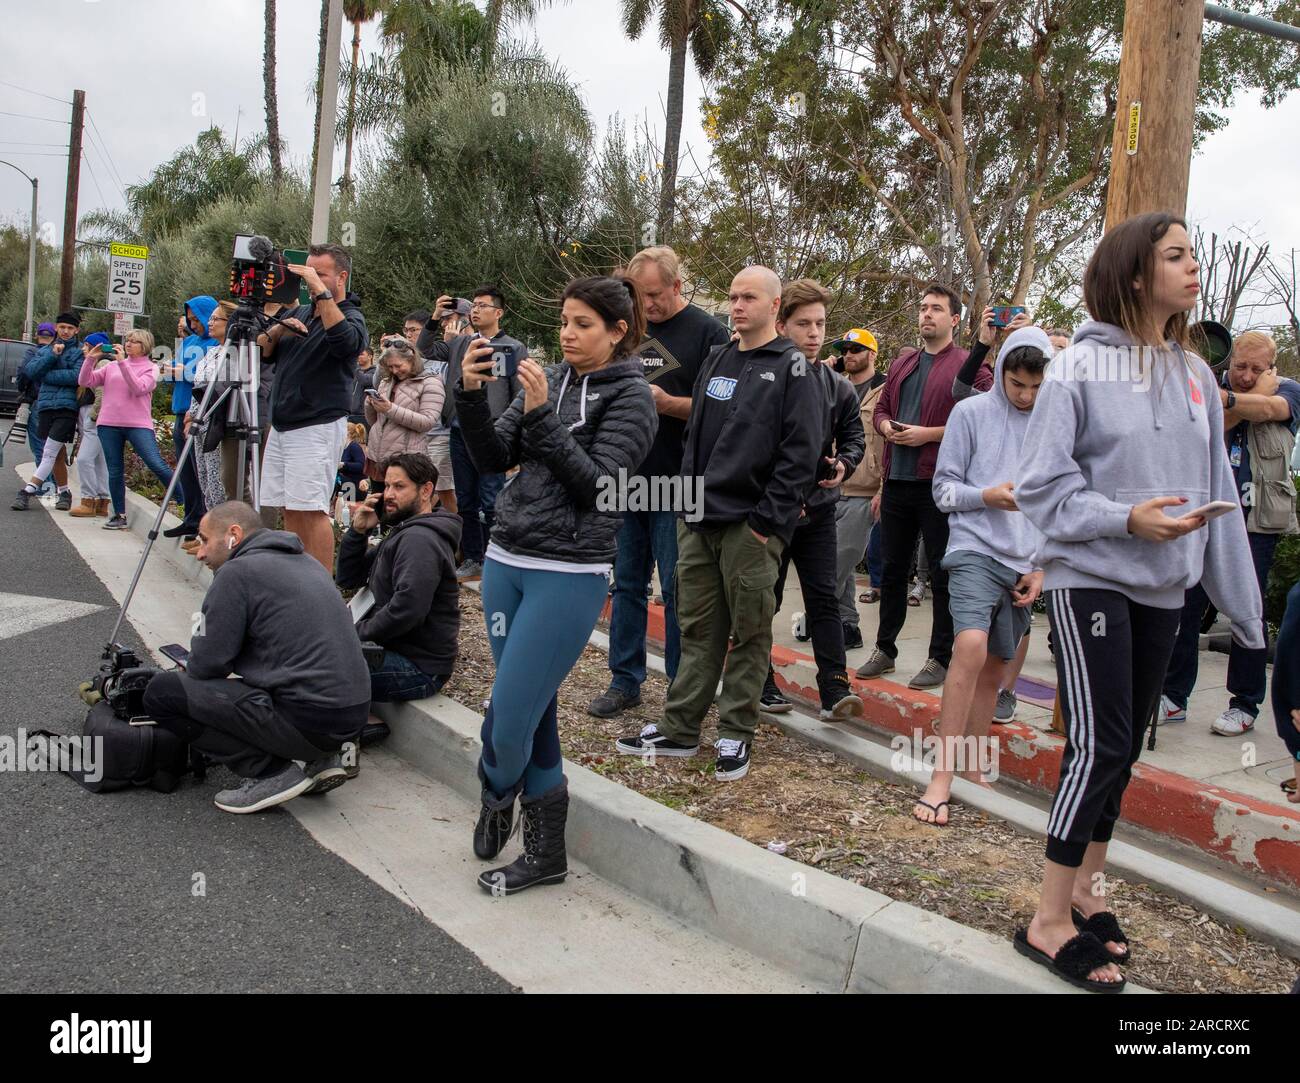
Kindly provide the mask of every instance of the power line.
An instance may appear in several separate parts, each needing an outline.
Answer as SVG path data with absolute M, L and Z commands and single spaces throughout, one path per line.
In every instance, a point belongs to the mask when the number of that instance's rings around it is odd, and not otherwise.
M 13 150 L 15 151 L 4 151 L 5 154 L 19 156 L 38 156 L 67 157 L 67 152 Z
M 22 141 L 6 140 L 0 139 L 0 143 L 11 146 L 28 146 L 51 147 L 61 147 L 65 145 L 60 142 L 47 143 L 43 142 Z
M 86 134 L 90 135 L 90 144 L 98 153 L 109 177 L 116 183 L 119 192 L 125 204 L 126 200 L 126 194 L 116 174 L 116 170 L 107 154 L 101 137 L 97 140 L 93 131 Z M 89 119 L 89 111 L 87 110 L 86 114 Z M 92 119 L 92 130 L 95 124 Z
M 14 84 L 0 79 L 0 85 L 6 86 L 53 101 L 69 105 L 73 104 L 70 100 L 60 98 Z
M 109 207 L 106 199 L 105 199 L 101 188 L 99 184 L 89 157 L 83 149 L 82 155 L 95 187 L 101 199 L 101 205 L 105 210 Z
M 108 148 L 107 142 L 99 131 L 92 114 L 87 108 L 86 115 L 90 122 L 93 132 L 97 138 L 100 152 L 107 160 L 109 169 L 125 200 L 125 188 L 119 172 Z
M 38 116 L 31 114 L 4 111 L 0 111 L 0 116 L 6 116 L 43 121 L 61 124 L 70 124 L 70 120 L 66 119 L 50 118 Z

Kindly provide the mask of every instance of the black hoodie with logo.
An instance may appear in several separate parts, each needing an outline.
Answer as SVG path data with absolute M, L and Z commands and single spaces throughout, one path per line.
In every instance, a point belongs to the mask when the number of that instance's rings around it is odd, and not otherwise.
M 216 572 L 202 604 L 202 622 L 192 639 L 187 674 L 196 679 L 220 679 L 236 673 L 250 685 L 270 693 L 277 709 L 301 729 L 330 734 L 338 731 L 337 721 L 356 714 L 348 709 L 370 702 L 370 678 L 351 616 L 329 574 L 316 559 L 304 553 L 301 541 L 293 533 L 262 529 L 249 534 Z
M 825 392 L 814 366 L 788 338 L 780 337 L 747 352 L 735 341 L 714 350 L 702 366 L 693 391 L 682 468 L 684 478 L 703 478 L 702 519 L 685 522 L 690 530 L 710 530 L 745 520 L 758 534 L 779 536 L 788 546 L 815 476 L 825 430 L 827 409 Z
M 378 546 L 369 546 L 366 536 L 352 529 L 345 532 L 339 549 L 336 576 L 337 585 L 345 590 L 367 585 L 375 597 L 375 609 L 355 626 L 360 639 L 374 641 L 406 658 L 428 676 L 451 675 L 457 656 L 459 618 L 455 550 L 461 538 L 462 518 L 437 507 L 430 514 L 416 515 L 398 524 Z

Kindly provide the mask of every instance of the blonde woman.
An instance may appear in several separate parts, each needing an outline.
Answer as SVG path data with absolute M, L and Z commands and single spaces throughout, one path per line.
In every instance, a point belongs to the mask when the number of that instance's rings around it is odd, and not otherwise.
M 158 381 L 158 367 L 150 355 L 154 346 L 154 337 L 148 330 L 134 330 L 127 335 L 123 345 L 113 347 L 111 354 L 99 344 L 86 352 L 78 379 L 80 387 L 103 388 L 103 397 L 97 424 L 97 431 L 107 464 L 113 515 L 104 525 L 104 529 L 123 530 L 128 528 L 125 505 L 124 451 L 129 442 L 145 464 L 165 486 L 171 482 L 172 472 L 163 459 L 156 440 L 151 407 L 153 393 Z M 97 370 L 95 366 L 103 357 L 109 362 Z
M 365 415 L 370 428 L 367 440 L 366 469 L 373 491 L 383 491 L 383 463 L 393 456 L 407 452 L 428 453 L 428 431 L 438 423 L 445 398 L 443 382 L 438 376 L 424 372 L 422 359 L 408 340 L 398 335 L 384 339 L 385 346 L 378 360 L 378 382 L 374 392 L 366 394 Z

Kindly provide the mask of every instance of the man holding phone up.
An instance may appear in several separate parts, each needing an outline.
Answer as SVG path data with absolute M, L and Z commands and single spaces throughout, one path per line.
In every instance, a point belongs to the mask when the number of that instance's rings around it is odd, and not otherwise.
M 904 350 L 891 365 L 873 415 L 873 425 L 885 441 L 882 465 L 881 523 L 883 535 L 883 568 L 880 621 L 875 651 L 856 675 L 867 680 L 893 672 L 898 651 L 896 641 L 907 614 L 907 576 L 919 533 L 923 537 L 932 577 L 933 621 L 927 663 L 909 680 L 909 688 L 930 689 L 943 684 L 951 657 L 954 634 L 949 605 L 947 575 L 941 565 L 948 543 L 947 515 L 935 503 L 930 487 L 946 422 L 954 406 L 953 385 L 969 353 L 956 345 L 953 336 L 961 320 L 962 302 L 952 288 L 933 282 L 922 294 L 917 321 L 923 348 Z M 992 372 L 982 366 L 974 378 L 973 388 L 983 392 L 992 386 Z
M 455 396 L 449 392 L 460 382 L 462 361 L 477 337 L 500 349 L 498 380 L 483 384 L 492 418 L 500 418 L 521 390 L 515 366 L 529 353 L 522 342 L 500 331 L 505 301 L 498 287 L 484 284 L 473 292 L 469 315 L 472 332 L 444 340 L 442 320 L 460 312 L 456 299 L 446 294 L 438 298 L 434 312 L 417 342 L 417 350 L 430 362 L 446 361 L 445 384 L 448 391 L 444 401 L 441 424 L 450 428 L 450 451 L 457 509 L 463 520 L 462 551 L 464 559 L 456 571 L 459 580 L 480 578 L 496 500 L 505 482 L 505 474 L 480 473 L 472 460 L 456 417 Z

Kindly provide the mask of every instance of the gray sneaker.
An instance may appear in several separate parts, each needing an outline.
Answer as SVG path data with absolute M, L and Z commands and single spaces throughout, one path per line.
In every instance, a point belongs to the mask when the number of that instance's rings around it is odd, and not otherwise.
M 311 786 L 304 791 L 304 795 L 316 795 L 326 793 L 348 781 L 348 775 L 338 752 L 318 759 L 304 765 L 304 772 L 311 780 Z
M 102 525 L 101 529 L 110 530 L 129 530 L 129 524 L 125 514 L 116 514 L 111 517 Z
M 866 662 L 856 670 L 856 676 L 865 679 L 872 679 L 895 670 L 895 662 L 879 648 L 875 648 Z
M 1017 704 L 1016 694 L 1012 691 L 1000 688 L 997 698 L 993 718 L 993 722 L 1003 724 L 1012 721 Z
M 11 504 L 11 510 L 29 510 L 30 499 L 33 494 L 28 493 L 25 489 L 21 489 L 17 494 L 14 500 Z
M 71 490 L 65 489 L 58 492 L 54 506 L 54 509 L 60 511 L 70 511 L 72 500 Z
M 947 668 L 933 659 L 929 659 L 908 683 L 908 688 L 919 689 L 926 689 L 938 687 L 944 683 L 947 673 Z
M 483 568 L 481 562 L 467 559 L 456 569 L 456 576 L 459 581 L 470 579 L 481 579 Z
M 243 779 L 237 788 L 218 792 L 214 799 L 214 804 L 224 811 L 237 814 L 254 813 L 286 802 L 303 793 L 313 785 L 313 780 L 295 763 L 291 762 L 275 774 L 261 779 L 253 778 Z

